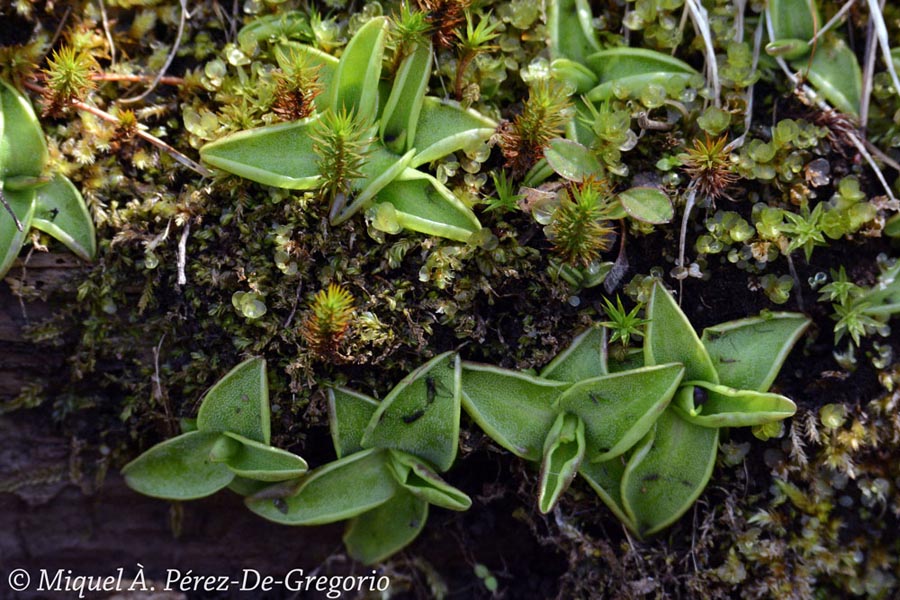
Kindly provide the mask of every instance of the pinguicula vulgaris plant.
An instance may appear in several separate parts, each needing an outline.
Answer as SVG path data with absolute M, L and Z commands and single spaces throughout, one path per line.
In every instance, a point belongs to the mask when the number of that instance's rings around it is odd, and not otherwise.
M 767 392 L 788 353 L 810 322 L 800 314 L 780 313 L 724 323 L 706 329 L 700 339 L 666 288 L 656 283 L 647 308 L 648 322 L 643 351 L 643 366 L 633 366 L 633 361 L 608 361 L 605 334 L 594 327 L 582 334 L 536 376 L 472 363 L 463 365 L 463 405 L 472 418 L 499 444 L 524 459 L 542 463 L 538 504 L 543 513 L 551 510 L 577 473 L 582 475 L 619 519 L 638 536 L 650 535 L 670 525 L 690 507 L 708 483 L 715 462 L 720 427 L 761 425 L 785 419 L 795 412 L 794 402 L 779 394 Z
M 86 261 L 92 260 L 96 252 L 94 225 L 81 194 L 65 175 L 47 175 L 48 149 L 39 122 L 29 102 L 19 91 L 0 79 L 0 200 L 3 205 L 0 209 L 0 279 L 8 272 L 32 228 L 47 233 L 61 242 L 75 254 Z
M 449 469 L 456 457 L 459 432 L 461 363 L 456 353 L 443 353 L 407 375 L 381 402 L 346 388 L 329 388 L 329 418 L 337 460 L 317 468 L 301 479 L 267 488 L 247 499 L 247 505 L 254 512 L 270 520 L 287 525 L 311 525 L 349 520 L 344 539 L 350 555 L 366 564 L 381 561 L 410 543 L 424 527 L 430 505 L 460 511 L 468 509 L 472 502 L 466 494 L 445 482 L 437 473 Z
M 300 457 L 270 445 L 270 416 L 266 362 L 260 358 L 252 358 L 236 366 L 207 392 L 199 408 L 196 421 L 189 424 L 184 433 L 154 446 L 122 468 L 126 483 L 132 488 L 146 495 L 175 500 L 195 499 L 210 495 L 226 487 L 243 494 L 257 490 L 263 482 L 275 482 L 296 478 L 307 471 L 307 463 Z
M 283 41 L 275 51 L 279 62 L 289 69 L 300 56 L 306 69 L 316 69 L 317 83 L 323 91 L 314 100 L 316 111 L 305 119 L 238 132 L 204 146 L 200 151 L 204 161 L 219 168 L 264 184 L 296 190 L 319 190 L 330 206 L 329 219 L 336 226 L 364 209 L 373 227 L 392 234 L 407 229 L 466 242 L 481 226 L 473 211 L 435 178 L 418 168 L 460 150 L 471 149 L 487 141 L 497 124 L 472 110 L 464 110 L 453 102 L 425 95 L 432 69 L 433 46 L 426 38 L 400 45 L 407 50 L 389 87 L 381 78 L 389 20 L 385 17 L 375 17 L 362 26 L 348 43 L 339 60 L 312 47 L 295 42 Z

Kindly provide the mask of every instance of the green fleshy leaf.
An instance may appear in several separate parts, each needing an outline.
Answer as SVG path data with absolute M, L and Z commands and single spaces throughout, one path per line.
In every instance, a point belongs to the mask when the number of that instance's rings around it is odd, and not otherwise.
M 586 447 L 584 422 L 574 414 L 561 413 L 555 421 L 545 442 L 539 487 L 538 507 L 541 512 L 545 514 L 551 511 L 568 488 L 582 462 Z
M 614 85 L 629 90 L 633 95 L 650 83 L 667 84 L 673 79 L 680 78 L 686 81 L 698 74 L 690 65 L 669 55 L 643 48 L 616 47 L 591 54 L 584 61 L 598 77 L 601 83 L 587 94 L 588 99 L 595 102 L 606 100 L 613 96 Z
M 208 455 L 209 461 L 220 463 L 224 463 L 238 454 L 241 450 L 241 444 L 236 440 L 224 435 L 220 435 L 210 449 Z
M 314 470 L 305 477 L 296 492 L 286 497 L 275 497 L 267 490 L 247 499 L 245 504 L 255 513 L 274 522 L 290 525 L 314 525 L 334 522 L 353 517 L 372 509 L 386 502 L 397 492 L 398 486 L 387 464 L 388 455 L 385 451 L 374 449 L 359 452 L 330 463 Z
M 264 359 L 256 357 L 247 360 L 238 365 L 209 389 L 199 408 L 197 420 L 198 431 L 206 432 L 231 432 L 266 445 L 270 443 L 270 419 L 266 363 Z
M 362 439 L 363 446 L 401 450 L 428 461 L 442 471 L 449 469 L 456 456 L 459 433 L 461 368 L 458 355 L 452 352 L 447 352 L 432 359 L 408 375 L 387 395 L 374 414 Z
M 255 480 L 271 482 L 283 481 L 301 476 L 309 469 L 305 460 L 294 454 L 281 449 L 272 447 L 230 432 L 225 432 L 225 436 L 240 443 L 240 450 L 224 462 L 237 476 Z
M 652 224 L 664 224 L 672 221 L 674 214 L 674 210 L 671 200 L 662 190 L 652 187 L 633 187 L 618 194 L 617 198 L 628 215 L 636 220 Z
M 382 562 L 412 542 L 420 533 L 427 519 L 428 513 L 428 503 L 412 494 L 401 489 L 387 502 L 351 520 L 343 537 L 344 542 L 351 557 L 367 565 Z
M 96 254 L 96 241 L 93 221 L 82 196 L 68 178 L 57 174 L 48 184 L 36 188 L 36 207 L 32 226 L 50 235 L 61 242 L 75 254 L 84 260 L 92 261 Z
M 796 413 L 796 405 L 789 399 L 779 394 L 737 389 L 726 386 L 696 381 L 685 383 L 679 390 L 673 405 L 684 419 L 698 425 L 706 427 L 735 427 L 761 425 L 782 420 Z
M 616 373 L 639 368 L 644 366 L 643 348 L 629 348 L 621 355 L 615 352 L 608 356 L 607 363 L 608 369 L 610 373 Z
M 671 85 L 672 80 L 680 80 L 687 84 L 694 76 L 690 74 L 678 72 L 663 73 L 662 71 L 626 77 L 601 83 L 587 93 L 586 98 L 592 102 L 599 103 L 618 97 L 622 90 L 626 90 L 628 96 L 633 97 L 637 95 L 650 84 L 662 86 Z
M 449 510 L 460 511 L 467 510 L 471 505 L 471 499 L 464 493 L 450 485 L 430 469 L 423 461 L 407 453 L 391 450 L 391 457 L 390 464 L 397 480 L 406 490 L 429 503 Z
M 629 451 L 629 452 L 606 461 L 594 463 L 583 461 L 579 469 L 579 473 L 595 491 L 604 503 L 623 524 L 633 532 L 637 532 L 637 527 L 626 513 L 624 509 L 622 497 L 621 484 L 627 462 L 634 455 L 646 452 L 653 439 L 653 429 Z
M 260 492 L 270 486 L 271 484 L 268 482 L 256 480 L 235 476 L 231 483 L 226 487 L 231 491 L 243 497 L 251 496 Z
M 795 39 L 783 39 L 770 42 L 764 48 L 766 53 L 771 56 L 782 57 L 787 60 L 792 60 L 800 58 L 809 54 L 811 47 L 807 40 Z
M 15 177 L 39 177 L 48 159 L 47 145 L 39 122 L 27 98 L 0 78 L 0 112 L 2 112 L 2 122 L 0 128 L 0 180 Z
M 425 97 L 423 101 L 413 142 L 408 147 L 416 148 L 417 152 L 411 163 L 411 168 L 437 160 L 454 152 L 468 148 L 486 140 L 494 133 L 497 123 L 472 110 L 463 109 L 454 101 Z
M 854 52 L 840 39 L 834 39 L 816 46 L 811 62 L 801 60 L 791 66 L 803 73 L 816 88 L 838 111 L 852 115 L 859 115 L 862 87 L 862 76 L 860 67 Z
M 390 183 L 376 195 L 376 203 L 390 203 L 396 211 L 396 219 L 399 226 L 406 229 L 459 241 L 467 241 L 471 234 L 482 228 L 474 213 L 449 190 L 430 175 L 411 169 L 407 169 L 399 177 Z
M 462 377 L 462 403 L 466 411 L 482 430 L 501 446 L 520 457 L 535 462 L 541 460 L 544 442 L 557 416 L 553 403 L 562 391 L 568 387 L 568 383 L 554 381 L 496 367 L 466 362 L 464 366 Z
M 676 363 L 667 365 L 646 367 L 578 382 L 560 396 L 556 403 L 559 409 L 579 416 L 585 423 L 589 454 L 588 459 L 592 462 L 601 462 L 622 454 L 644 437 L 668 405 L 678 387 L 684 370 L 681 364 Z
M 382 65 L 388 21 L 386 17 L 375 17 L 362 26 L 351 39 L 344 50 L 335 73 L 331 89 L 331 109 L 337 113 L 345 109 L 353 112 L 361 121 L 374 120 L 377 111 L 378 97 L 378 87 Z
M 598 377 L 607 374 L 607 360 L 606 329 L 601 327 L 591 327 L 574 338 L 568 347 L 556 356 L 540 373 L 540 377 L 557 381 L 574 382 Z
M 671 295 L 658 281 L 654 286 L 646 311 L 647 318 L 651 321 L 646 326 L 644 349 L 645 365 L 651 365 L 675 362 L 681 362 L 685 367 L 684 380 L 702 380 L 718 384 L 718 376 L 705 347 L 701 342 L 692 326 Z
M 572 98 L 572 103 L 574 111 L 574 116 L 569 121 L 566 127 L 566 137 L 588 148 L 592 147 L 598 140 L 597 136 L 593 131 L 590 125 L 594 120 L 591 110 L 589 108 L 584 96 Z
M 430 41 L 419 44 L 402 62 L 397 72 L 391 93 L 385 106 L 381 119 L 380 136 L 386 147 L 396 153 L 401 154 L 412 148 L 411 142 L 415 139 L 419 115 L 422 109 L 427 83 L 431 74 L 433 49 Z
M 0 280 L 4 277 L 11 267 L 18 255 L 31 227 L 36 205 L 36 194 L 33 189 L 11 190 L 3 187 L 0 180 L 0 191 L 18 218 L 24 228 L 20 231 L 17 227 L 12 217 L 4 207 L 0 206 Z
M 555 172 L 567 180 L 580 182 L 588 178 L 603 176 L 603 167 L 588 148 L 574 141 L 561 138 L 551 140 L 549 147 L 545 149 L 544 157 Z
M 155 445 L 121 469 L 127 485 L 141 494 L 161 498 L 176 500 L 188 500 L 208 496 L 227 486 L 233 480 L 234 475 L 225 464 L 211 461 L 208 455 L 222 435 L 214 432 L 189 432 Z
M 354 187 L 360 190 L 355 199 L 330 221 L 336 225 L 342 223 L 359 211 L 372 203 L 373 198 L 386 186 L 399 177 L 409 167 L 415 151 L 411 150 L 402 156 L 398 156 L 387 149 L 380 143 L 376 142 L 371 145 L 364 164 L 361 170 L 363 177 L 354 181 Z
M 815 0 L 769 0 L 767 4 L 767 10 L 771 21 L 773 40 L 793 39 L 810 40 L 815 34 L 818 25 L 823 23 L 818 16 L 818 10 L 814 15 Z
M 584 63 L 586 57 L 601 48 L 593 24 L 593 16 L 587 0 L 551 0 L 548 5 L 547 26 L 550 37 L 550 50 L 551 58 L 565 58 L 580 63 Z
M 791 350 L 810 324 L 810 320 L 801 314 L 793 313 L 774 313 L 769 315 L 726 322 L 705 329 L 701 338 L 717 371 L 722 384 L 736 388 L 764 392 L 768 390 Z
M 672 409 L 663 413 L 657 422 L 652 443 L 632 455 L 625 469 L 621 483 L 623 507 L 640 536 L 646 536 L 659 531 L 670 525 L 688 510 L 706 486 L 714 467 L 718 441 L 718 429 L 698 426 L 685 421 Z
M 300 121 L 261 127 L 234 133 L 203 146 L 200 150 L 201 159 L 210 165 L 262 184 L 289 189 L 308 190 L 318 187 L 320 178 L 313 148 L 314 143 L 312 134 L 318 115 Z
M 366 429 L 378 407 L 378 403 L 370 397 L 345 388 L 329 388 L 327 392 L 328 396 L 328 403 L 329 421 L 332 439 L 338 458 L 363 450 L 362 439 Z
M 551 73 L 554 79 L 571 85 L 575 90 L 576 94 L 585 94 L 599 83 L 597 76 L 589 69 L 580 63 L 566 58 L 557 58 L 551 62 Z

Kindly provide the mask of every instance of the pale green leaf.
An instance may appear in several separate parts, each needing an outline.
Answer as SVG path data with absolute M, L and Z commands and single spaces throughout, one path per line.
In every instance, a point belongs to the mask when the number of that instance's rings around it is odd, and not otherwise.
M 768 390 L 791 350 L 810 324 L 810 320 L 801 314 L 793 313 L 773 313 L 768 315 L 726 322 L 707 328 L 703 331 L 702 340 L 717 371 L 722 384 L 736 388 L 763 392 Z
M 36 194 L 34 189 L 11 190 L 2 186 L 3 181 L 0 181 L 0 191 L 23 226 L 22 230 L 18 229 L 12 217 L 4 207 L 0 205 L 0 280 L 4 277 L 11 267 L 18 255 L 31 227 L 36 205 Z
M 47 145 L 39 122 L 29 101 L 11 85 L 0 79 L 0 112 L 2 112 L 2 127 L 0 127 L 0 180 L 15 177 L 39 177 L 48 159 Z
M 540 377 L 557 381 L 574 382 L 598 377 L 607 374 L 607 360 L 606 329 L 601 327 L 590 327 L 573 339 L 569 346 L 555 357 L 540 373 Z
M 90 214 L 82 196 L 69 179 L 61 175 L 56 175 L 45 185 L 36 188 L 36 205 L 32 226 L 50 235 L 61 242 L 75 254 L 84 260 L 92 261 L 96 254 L 96 241 L 94 225 Z
M 588 148 L 574 141 L 561 138 L 556 138 L 550 141 L 549 147 L 545 149 L 544 157 L 555 172 L 562 177 L 571 181 L 581 182 L 589 178 L 600 178 L 603 173 L 603 168 L 598 160 Z
M 208 390 L 198 411 L 197 424 L 198 430 L 204 432 L 231 432 L 267 445 L 270 441 L 270 419 L 266 360 L 257 357 L 246 360 L 235 367 Z
M 298 121 L 268 126 L 237 132 L 205 145 L 199 150 L 202 160 L 215 167 L 262 184 L 289 189 L 306 190 L 317 188 L 320 180 L 312 135 L 318 116 Z
M 466 362 L 464 366 L 462 377 L 462 400 L 463 406 L 472 419 L 498 444 L 518 456 L 535 462 L 541 460 L 544 442 L 557 416 L 553 403 L 562 391 L 568 387 L 568 383 L 545 379 L 492 366 Z
M 583 420 L 572 414 L 560 413 L 554 423 L 545 441 L 539 486 L 538 506 L 540 511 L 545 514 L 551 511 L 570 484 L 583 460 L 586 446 Z
M 718 440 L 718 429 L 698 426 L 685 421 L 673 410 L 666 410 L 657 421 L 652 443 L 643 451 L 634 453 L 626 466 L 622 479 L 622 495 L 623 507 L 640 536 L 646 536 L 659 531 L 670 525 L 688 510 L 706 486 L 715 464 Z
M 473 110 L 463 109 L 454 101 L 425 97 L 421 108 L 413 142 L 408 147 L 415 148 L 417 152 L 410 166 L 415 167 L 437 160 L 454 152 L 472 147 L 488 139 L 495 131 L 497 123 Z
M 644 349 L 645 364 L 650 365 L 679 362 L 685 365 L 684 380 L 701 380 L 718 384 L 718 376 L 705 347 L 701 342 L 692 326 L 671 295 L 658 281 L 654 286 L 646 311 L 646 316 L 650 321 L 646 327 Z
M 415 139 L 417 127 L 428 81 L 431 74 L 433 48 L 429 41 L 417 45 L 413 51 L 404 58 L 397 72 L 391 92 L 382 114 L 380 132 L 381 139 L 387 148 L 398 154 L 404 153 L 413 147 L 411 142 Z
M 669 55 L 652 50 L 641 48 L 616 47 L 594 53 L 587 57 L 585 62 L 598 77 L 601 83 L 587 94 L 588 99 L 595 102 L 606 100 L 613 96 L 614 85 L 626 90 L 635 95 L 651 82 L 661 85 L 668 85 L 672 79 L 679 78 L 686 81 L 698 74 L 690 65 Z
M 210 433 L 195 431 L 177 436 L 154 446 L 126 465 L 121 471 L 127 485 L 142 494 L 150 496 L 175 500 L 188 500 L 208 496 L 227 486 L 234 479 L 234 474 L 225 464 L 211 461 L 209 455 L 213 447 L 222 436 L 214 432 Z
M 572 86 L 577 94 L 583 94 L 587 92 L 598 84 L 599 80 L 595 74 L 589 69 L 579 62 L 565 58 L 556 58 L 551 63 L 551 73 L 554 79 L 568 84 Z
M 583 460 L 578 473 L 585 479 L 615 516 L 633 532 L 637 532 L 637 528 L 625 511 L 623 506 L 621 484 L 627 462 L 632 456 L 646 451 L 652 442 L 653 436 L 652 430 L 627 453 L 603 462 L 593 463 Z
M 633 187 L 618 194 L 617 198 L 628 215 L 636 220 L 652 224 L 662 224 L 669 223 L 674 215 L 674 209 L 671 200 L 662 190 L 654 187 Z
M 467 510 L 471 505 L 471 499 L 464 493 L 450 485 L 434 472 L 421 460 L 407 453 L 391 450 L 390 465 L 397 480 L 406 490 L 429 503 L 449 510 L 460 511 Z
M 301 476 L 309 469 L 304 459 L 294 454 L 281 449 L 272 447 L 231 432 L 226 431 L 224 435 L 240 443 L 241 447 L 237 453 L 225 460 L 226 465 L 237 475 L 241 477 L 255 480 L 271 482 L 283 481 Z
M 370 397 L 345 388 L 329 388 L 327 392 L 328 396 L 328 408 L 330 429 L 333 442 L 338 459 L 363 449 L 361 441 L 366 429 L 379 404 Z
M 816 46 L 811 62 L 800 60 L 791 65 L 805 75 L 818 91 L 839 111 L 852 115 L 859 115 L 862 87 L 862 76 L 860 67 L 854 52 L 840 39 L 831 39 L 827 42 L 821 42 Z
M 356 560 L 368 565 L 382 562 L 412 542 L 420 533 L 427 519 L 428 513 L 428 503 L 401 488 L 391 499 L 377 507 L 354 518 L 350 521 L 343 538 L 349 554 Z
M 482 228 L 474 213 L 449 190 L 430 175 L 408 168 L 396 179 L 383 188 L 376 196 L 376 204 L 389 203 L 395 208 L 397 224 L 402 228 L 459 241 L 467 241 L 471 234 Z
M 384 17 L 375 17 L 362 26 L 351 39 L 344 50 L 335 73 L 331 88 L 331 109 L 338 114 L 344 109 L 355 114 L 360 121 L 374 120 L 377 112 L 378 96 L 378 86 L 381 73 L 388 19 Z
M 345 221 L 357 212 L 372 203 L 373 198 L 385 187 L 406 171 L 411 162 L 415 151 L 411 150 L 402 156 L 398 156 L 387 149 L 381 143 L 377 142 L 370 145 L 366 160 L 361 170 L 363 177 L 354 181 L 354 188 L 359 191 L 351 204 L 347 206 L 330 220 L 334 226 Z
M 547 9 L 547 27 L 550 38 L 550 50 L 551 58 L 566 58 L 582 64 L 588 55 L 600 49 L 600 45 L 593 24 L 593 16 L 587 0 L 550 0 Z
M 782 420 L 795 414 L 796 406 L 790 399 L 778 394 L 736 389 L 727 386 L 702 382 L 686 382 L 678 392 L 673 405 L 684 419 L 703 427 L 735 427 L 760 425 Z
M 441 471 L 449 469 L 455 459 L 459 434 L 461 366 L 458 355 L 452 352 L 447 352 L 432 359 L 411 373 L 393 388 L 376 410 L 362 438 L 362 444 L 366 447 L 391 448 L 404 451 L 429 462 Z
M 247 506 L 255 513 L 269 520 L 288 525 L 314 525 L 334 522 L 353 517 L 387 502 L 399 489 L 387 463 L 387 451 L 373 449 L 355 453 L 316 469 L 305 476 L 296 492 L 284 498 L 265 490 L 254 496 L 246 499 Z
M 650 366 L 578 382 L 560 396 L 556 403 L 560 410 L 578 415 L 585 423 L 589 454 L 587 459 L 593 462 L 601 462 L 622 454 L 643 438 L 669 404 L 680 382 L 684 369 L 678 363 L 658 366 Z
M 814 14 L 815 0 L 768 0 L 767 9 L 772 27 L 773 40 L 793 39 L 809 40 L 814 36 L 818 25 L 824 24 L 818 17 L 817 10 Z

